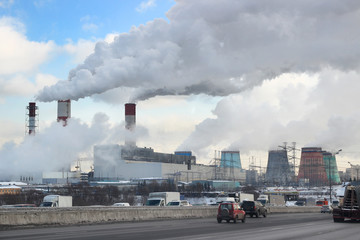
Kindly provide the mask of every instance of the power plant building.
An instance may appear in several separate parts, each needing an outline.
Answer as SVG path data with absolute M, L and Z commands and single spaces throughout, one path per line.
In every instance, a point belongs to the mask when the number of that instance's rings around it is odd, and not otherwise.
M 270 186 L 288 186 L 291 180 L 291 172 L 287 154 L 287 150 L 270 150 L 268 153 L 268 163 L 265 178 L 266 184 Z
M 172 178 L 178 181 L 182 181 L 187 182 L 195 180 L 204 180 L 215 179 L 215 175 L 214 166 L 202 165 L 196 163 L 196 157 L 192 155 L 192 151 L 177 151 L 172 154 L 155 152 L 152 148 L 141 148 L 136 146 L 135 138 L 132 138 L 131 134 L 135 130 L 136 112 L 136 105 L 128 102 L 125 106 L 125 127 L 130 133 L 126 136 L 124 145 L 115 144 L 107 145 L 98 145 L 94 147 L 94 178 L 98 180 L 128 180 L 142 178 Z M 241 166 L 239 152 L 228 153 L 230 154 L 224 154 L 223 169 L 232 169 L 233 178 L 240 181 L 245 181 L 245 173 L 240 171 Z
M 306 184 L 310 186 L 323 186 L 329 184 L 329 179 L 333 183 L 339 183 L 340 181 L 339 175 L 338 173 L 335 155 L 325 151 L 318 147 L 307 147 L 302 149 L 299 171 L 298 178 L 300 183 Z

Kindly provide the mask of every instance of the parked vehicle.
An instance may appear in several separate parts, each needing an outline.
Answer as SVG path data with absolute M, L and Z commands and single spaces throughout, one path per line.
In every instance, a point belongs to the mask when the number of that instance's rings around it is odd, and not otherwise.
M 325 205 L 321 206 L 321 213 L 332 213 L 332 207 L 328 205 Z
M 125 202 L 121 203 L 115 203 L 111 206 L 122 207 L 127 207 L 131 205 L 128 203 L 123 203 Z
M 221 223 L 223 219 L 224 221 L 225 219 L 228 223 L 232 220 L 235 224 L 237 221 L 237 220 L 241 220 L 244 224 L 246 219 L 246 214 L 244 210 L 242 210 L 239 204 L 234 202 L 222 202 L 224 203 L 220 203 L 218 208 L 217 219 L 218 223 Z
M 149 194 L 149 197 L 146 203 L 146 206 L 164 206 L 168 204 L 169 202 L 173 201 L 180 200 L 180 193 L 178 192 L 153 192 Z
M 268 216 L 267 215 L 267 208 L 260 203 L 261 202 L 255 201 L 243 201 L 241 205 L 242 209 L 246 212 L 247 215 L 251 215 L 249 216 L 251 217 L 255 216 L 258 217 L 261 215 L 264 217 Z
M 48 195 L 44 197 L 43 201 L 40 205 L 40 207 L 72 207 L 72 196 L 51 195 L 50 195 Z

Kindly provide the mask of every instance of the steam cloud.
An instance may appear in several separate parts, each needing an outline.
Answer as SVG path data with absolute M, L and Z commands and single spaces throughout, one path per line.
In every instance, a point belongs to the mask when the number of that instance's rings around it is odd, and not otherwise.
M 0 164 L 1 180 L 17 178 L 22 175 L 46 172 L 59 171 L 63 170 L 68 171 L 71 164 L 78 160 L 79 154 L 83 154 L 91 156 L 92 146 L 96 144 L 116 143 L 124 141 L 124 136 L 135 138 L 139 135 L 147 136 L 147 130 L 138 125 L 136 133 L 129 133 L 125 128 L 123 123 L 112 127 L 108 116 L 102 113 L 97 113 L 94 117 L 90 125 L 81 123 L 79 119 L 73 118 L 69 119 L 67 127 L 63 127 L 61 123 L 54 122 L 51 126 L 43 130 L 34 136 L 26 136 L 22 143 L 18 145 L 12 142 L 5 143 L 0 150 Z
M 216 96 L 225 96 L 248 89 L 260 84 L 266 79 L 272 79 L 284 73 L 316 72 L 326 67 L 344 70 L 359 70 L 360 52 L 359 44 L 360 40 L 359 16 L 360 2 L 352 0 L 343 1 L 331 0 L 312 1 L 308 0 L 294 1 L 278 0 L 274 1 L 232 0 L 204 0 L 190 1 L 178 0 L 176 4 L 167 14 L 169 21 L 157 19 L 139 27 L 133 27 L 129 33 L 120 34 L 113 43 L 100 42 L 96 45 L 94 53 L 87 58 L 84 63 L 70 71 L 68 78 L 42 90 L 37 96 L 38 101 L 50 101 L 62 99 L 71 99 L 75 100 L 117 88 L 135 89 L 132 100 L 143 100 L 157 95 L 198 94 L 206 94 Z

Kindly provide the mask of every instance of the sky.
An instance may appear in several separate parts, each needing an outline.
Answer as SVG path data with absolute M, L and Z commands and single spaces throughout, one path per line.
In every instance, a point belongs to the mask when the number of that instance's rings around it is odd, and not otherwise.
M 360 2 L 353 0 L 300 0 L 290 1 L 284 0 L 242 0 L 193 0 L 103 0 L 0 0 L 0 161 L 0 171 L 23 172 L 42 169 L 53 170 L 71 162 L 78 157 L 91 157 L 93 146 L 97 144 L 122 144 L 127 133 L 124 129 L 124 104 L 131 101 L 137 104 L 136 134 L 138 147 L 152 147 L 156 152 L 192 151 L 199 163 L 208 164 L 212 162 L 217 152 L 223 150 L 240 151 L 243 166 L 253 165 L 266 167 L 268 150 L 279 149 L 280 145 L 296 143 L 298 158 L 302 147 L 320 147 L 331 152 L 343 149 L 337 157 L 339 169 L 344 170 L 352 164 L 360 164 L 360 113 L 359 104 L 360 36 Z M 26 136 L 26 105 L 35 100 L 40 111 L 36 136 Z M 72 99 L 72 117 L 65 129 L 56 121 L 58 99 Z

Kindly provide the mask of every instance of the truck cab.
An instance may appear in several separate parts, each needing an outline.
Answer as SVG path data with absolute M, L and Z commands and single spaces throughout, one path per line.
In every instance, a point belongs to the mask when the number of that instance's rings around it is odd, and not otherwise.
M 161 198 L 149 198 L 146 203 L 146 206 L 165 206 L 165 199 Z

